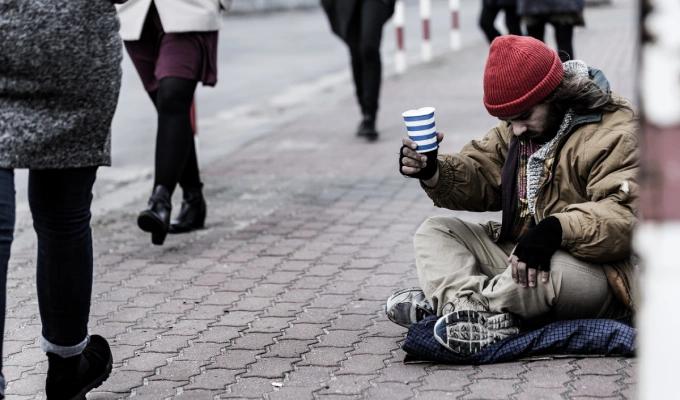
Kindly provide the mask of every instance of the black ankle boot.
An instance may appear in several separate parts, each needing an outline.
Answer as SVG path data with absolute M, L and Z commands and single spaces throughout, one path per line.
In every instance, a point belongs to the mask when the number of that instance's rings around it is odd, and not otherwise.
M 45 388 L 47 399 L 52 400 L 85 400 L 88 392 L 100 386 L 109 376 L 111 372 L 113 359 L 109 345 L 103 337 L 97 335 L 93 335 L 83 353 L 76 356 L 65 358 L 52 353 L 47 353 L 49 364 Z
M 138 217 L 138 225 L 143 231 L 152 233 L 152 243 L 156 245 L 162 245 L 168 232 L 170 226 L 171 204 L 171 200 L 169 192 L 164 186 L 159 185 L 154 188 L 153 193 L 148 203 L 148 209 L 141 212 Z
M 363 118 L 358 128 L 357 132 L 357 136 L 364 137 L 368 139 L 374 140 L 378 137 L 378 133 L 376 130 L 376 119 L 374 114 L 364 114 Z
M 207 209 L 206 203 L 202 193 L 201 187 L 198 188 L 184 189 L 182 206 L 179 215 L 171 222 L 170 233 L 185 233 L 193 230 L 205 228 L 204 227 Z

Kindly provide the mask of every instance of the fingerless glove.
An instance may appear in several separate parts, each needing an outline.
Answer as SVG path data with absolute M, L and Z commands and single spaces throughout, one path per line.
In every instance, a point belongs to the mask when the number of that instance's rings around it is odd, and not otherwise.
M 513 254 L 517 256 L 519 261 L 526 263 L 527 268 L 532 268 L 543 271 L 550 271 L 550 261 L 553 255 L 560 246 L 562 239 L 562 228 L 558 219 L 554 216 L 550 216 L 520 237 Z
M 400 150 L 399 159 L 399 171 L 403 176 L 411 178 L 416 178 L 422 180 L 428 180 L 432 178 L 435 174 L 437 170 L 438 166 L 437 161 L 438 149 L 436 148 L 433 150 L 422 154 L 427 156 L 426 166 L 416 173 L 414 174 L 405 174 L 401 171 L 403 166 L 402 159 L 404 157 L 403 152 L 407 147 L 403 145 Z

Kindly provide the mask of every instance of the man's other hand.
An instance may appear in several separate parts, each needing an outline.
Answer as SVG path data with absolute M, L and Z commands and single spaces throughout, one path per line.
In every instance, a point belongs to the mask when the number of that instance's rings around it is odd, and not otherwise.
M 551 258 L 560 246 L 562 238 L 562 229 L 559 220 L 555 217 L 551 216 L 543 220 L 536 226 L 524 234 L 519 240 L 508 260 L 509 261 L 513 280 L 518 283 L 523 287 L 535 287 L 536 285 L 538 271 L 541 271 L 541 281 L 546 284 L 549 278 L 550 264 Z
M 420 179 L 428 186 L 434 187 L 438 180 L 437 149 L 423 154 L 416 152 L 417 144 L 407 136 L 402 141 L 403 146 L 400 151 L 400 173 L 405 176 Z M 440 143 L 445 135 L 441 132 L 437 132 L 437 142 Z

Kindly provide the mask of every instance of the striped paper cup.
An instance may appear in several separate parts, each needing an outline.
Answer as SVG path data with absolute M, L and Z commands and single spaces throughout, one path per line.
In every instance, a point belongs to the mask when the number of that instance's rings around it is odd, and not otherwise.
M 419 153 L 425 153 L 434 150 L 438 148 L 435 123 L 435 115 L 434 117 L 435 108 L 431 107 L 425 107 L 417 110 L 411 110 L 407 111 L 402 114 L 407 130 L 409 136 L 418 146 L 416 150 Z

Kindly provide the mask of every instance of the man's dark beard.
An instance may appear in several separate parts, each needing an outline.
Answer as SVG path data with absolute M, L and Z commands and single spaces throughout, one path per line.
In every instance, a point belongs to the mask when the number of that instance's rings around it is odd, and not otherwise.
M 555 106 L 551 105 L 543 131 L 539 132 L 532 130 L 528 130 L 526 133 L 529 138 L 534 142 L 540 144 L 546 143 L 556 136 L 558 132 L 565 115 L 565 113 L 561 111 Z

